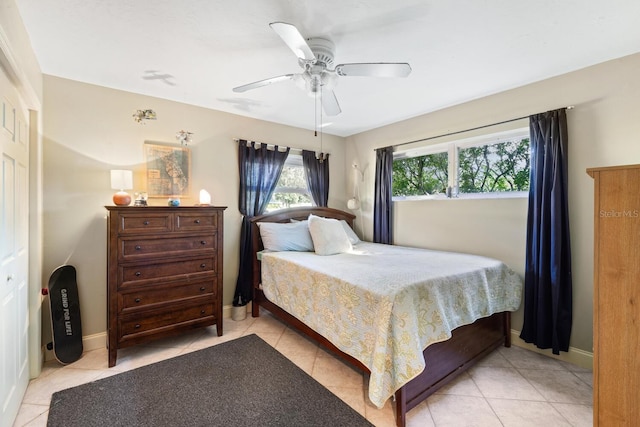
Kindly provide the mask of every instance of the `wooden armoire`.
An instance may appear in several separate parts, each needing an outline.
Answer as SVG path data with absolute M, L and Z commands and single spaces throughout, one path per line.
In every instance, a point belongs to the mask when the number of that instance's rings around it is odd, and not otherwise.
M 595 180 L 594 287 L 594 389 L 594 426 L 637 426 L 640 421 L 640 165 L 588 168 L 587 173 Z

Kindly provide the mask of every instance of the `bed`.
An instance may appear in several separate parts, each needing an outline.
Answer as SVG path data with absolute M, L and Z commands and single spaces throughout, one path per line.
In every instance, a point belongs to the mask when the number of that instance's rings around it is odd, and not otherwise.
M 510 345 L 510 313 L 520 305 L 522 282 L 519 276 L 499 261 L 467 254 L 459 254 L 362 242 L 349 231 L 356 216 L 346 212 L 329 208 L 294 208 L 252 218 L 254 274 L 252 316 L 257 317 L 262 307 L 320 344 L 356 368 L 369 373 L 369 400 L 380 408 L 391 395 L 395 400 L 396 425 L 404 427 L 407 412 L 497 347 Z M 311 250 L 306 242 L 294 241 L 293 248 L 273 246 L 273 234 L 281 240 L 306 226 L 313 235 Z M 343 224 L 349 243 L 343 243 L 344 236 L 324 240 L 326 227 L 338 233 L 336 223 Z

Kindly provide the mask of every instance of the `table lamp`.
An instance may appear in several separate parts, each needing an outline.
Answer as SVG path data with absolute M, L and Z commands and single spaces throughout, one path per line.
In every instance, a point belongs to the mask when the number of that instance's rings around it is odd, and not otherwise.
M 200 192 L 199 197 L 199 201 L 201 206 L 207 206 L 211 204 L 211 197 L 209 193 L 205 190 L 203 188 Z
M 113 201 L 116 206 L 128 206 L 131 202 L 131 196 L 123 190 L 129 190 L 133 188 L 132 179 L 132 171 L 128 170 L 111 170 L 111 189 L 119 190 L 113 196 Z

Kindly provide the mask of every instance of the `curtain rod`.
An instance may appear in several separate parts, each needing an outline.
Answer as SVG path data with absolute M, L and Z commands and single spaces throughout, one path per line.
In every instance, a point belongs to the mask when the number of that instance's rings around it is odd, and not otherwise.
M 424 138 L 392 145 L 393 149 L 402 146 L 419 142 L 422 142 L 444 137 L 468 132 L 485 128 L 495 126 L 512 122 L 525 119 L 530 117 L 530 115 L 516 118 L 490 124 L 480 126 L 459 131 L 452 132 L 435 136 Z M 563 109 L 570 110 L 574 108 L 574 106 L 568 106 Z
M 303 149 L 297 148 L 289 147 L 291 153 L 299 155 L 303 155 L 302 154 Z M 245 140 L 248 142 L 255 142 L 261 144 L 267 145 L 268 148 L 270 146 L 275 148 L 276 144 L 272 144 L 255 141 L 249 140 Z M 233 141 L 237 143 L 240 141 L 240 138 L 233 138 Z M 323 154 L 329 154 L 331 153 L 327 152 Z M 313 150 L 308 150 L 311 151 Z

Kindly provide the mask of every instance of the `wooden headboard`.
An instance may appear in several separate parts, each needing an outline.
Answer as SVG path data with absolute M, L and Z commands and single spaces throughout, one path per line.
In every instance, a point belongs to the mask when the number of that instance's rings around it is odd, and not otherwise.
M 270 222 L 287 223 L 293 220 L 303 221 L 307 219 L 310 214 L 326 218 L 331 218 L 340 220 L 344 220 L 352 227 L 356 216 L 348 212 L 336 209 L 324 207 L 301 207 L 281 210 L 274 212 L 254 217 L 250 219 L 252 232 L 252 251 L 253 273 L 253 286 L 255 290 L 259 286 L 261 278 L 261 266 L 257 258 L 256 254 L 264 248 L 259 232 L 258 222 Z

